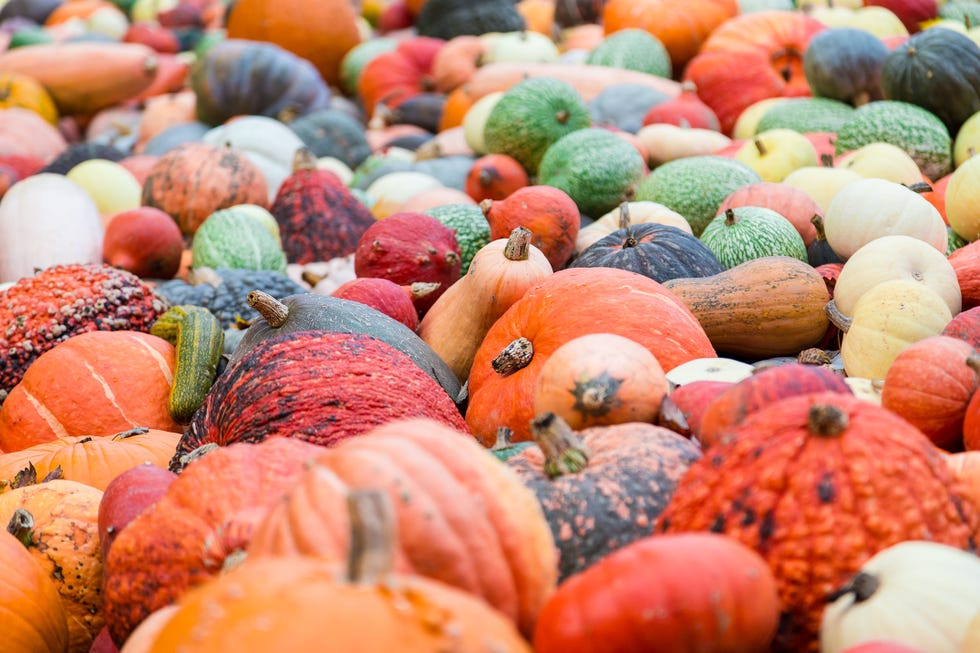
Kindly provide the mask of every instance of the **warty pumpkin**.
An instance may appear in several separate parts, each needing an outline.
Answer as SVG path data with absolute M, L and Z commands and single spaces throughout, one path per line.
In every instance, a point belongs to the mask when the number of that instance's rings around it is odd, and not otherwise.
M 558 566 L 560 583 L 593 565 L 614 551 L 649 534 L 655 520 L 668 503 L 679 480 L 701 453 L 694 443 L 666 428 L 637 422 L 591 427 L 575 432 L 555 413 L 541 413 L 532 420 L 531 427 L 537 447 L 527 447 L 504 461 L 537 496 L 550 526 L 559 552 Z
M 5 646 L 24 653 L 62 653 L 68 649 L 68 632 L 66 611 L 54 583 L 47 576 L 46 570 L 39 565 L 21 542 L 13 535 L 5 531 L 0 531 L 0 565 L 4 570 L 4 583 L 0 589 L 0 619 L 5 625 Z
M 422 283 L 403 286 L 385 278 L 373 277 L 359 277 L 343 283 L 328 294 L 337 298 L 360 302 L 377 310 L 400 322 L 413 331 L 417 331 L 419 323 L 419 316 L 412 299 L 416 293 L 424 294 L 433 290 L 430 284 Z
M 86 653 L 104 623 L 101 599 L 103 572 L 98 532 L 97 513 L 103 491 L 77 482 L 59 479 L 22 487 L 0 495 L 0 523 L 24 544 L 34 560 L 54 584 L 68 618 L 68 653 Z
M 216 449 L 189 463 L 151 510 L 143 511 L 117 535 L 105 559 L 104 611 L 113 641 L 121 646 L 135 627 L 154 610 L 173 602 L 189 588 L 202 583 L 219 573 L 229 555 L 246 548 L 251 534 L 267 507 L 300 476 L 307 462 L 323 449 L 296 438 L 272 438 L 259 444 L 240 444 Z
M 530 439 L 529 423 L 533 416 L 533 390 L 541 367 L 554 350 L 574 337 L 599 332 L 609 332 L 635 340 L 652 352 L 665 371 L 694 358 L 715 356 L 714 349 L 696 318 L 678 298 L 659 283 L 635 273 L 611 268 L 576 268 L 557 271 L 532 287 L 495 322 L 477 350 L 468 380 L 469 399 L 466 415 L 468 427 L 487 447 L 493 444 L 499 426 L 512 428 L 515 442 Z
M 395 568 L 398 572 L 422 575 L 481 597 L 529 636 L 539 611 L 556 584 L 557 554 L 551 532 L 534 494 L 509 470 L 468 437 L 431 419 L 397 419 L 371 429 L 358 438 L 345 441 L 319 455 L 288 492 L 273 504 L 256 529 L 248 549 L 250 559 L 271 556 L 311 556 L 339 562 L 346 558 L 351 546 L 345 501 L 354 492 L 375 488 L 390 495 L 399 536 L 395 546 Z
M 826 597 L 848 580 L 871 555 L 902 540 L 925 539 L 963 548 L 973 548 L 979 513 L 961 496 L 940 451 L 916 428 L 888 410 L 849 394 L 833 392 L 789 397 L 751 414 L 734 433 L 734 437 L 711 450 L 689 468 L 657 523 L 656 532 L 712 531 L 728 535 L 758 551 L 768 562 L 777 580 L 782 612 L 773 652 L 819 651 L 818 634 Z

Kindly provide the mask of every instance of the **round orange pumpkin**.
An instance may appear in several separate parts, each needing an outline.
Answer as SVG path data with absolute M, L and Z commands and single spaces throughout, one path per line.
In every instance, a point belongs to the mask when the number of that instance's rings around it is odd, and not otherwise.
M 11 452 L 64 436 L 110 435 L 134 428 L 145 427 L 180 433 L 181 427 L 168 415 L 167 406 L 174 370 L 174 348 L 165 340 L 146 333 L 127 331 L 92 331 L 72 336 L 41 355 L 31 364 L 21 381 L 10 392 L 0 409 L 0 450 Z
M 67 615 L 55 585 L 47 577 L 46 571 L 34 561 L 33 557 L 20 541 L 10 534 L 0 530 L 0 567 L 3 571 L 4 580 L 0 585 L 0 623 L 4 624 L 3 644 L 6 649 L 23 653 L 63 653 L 68 647 Z

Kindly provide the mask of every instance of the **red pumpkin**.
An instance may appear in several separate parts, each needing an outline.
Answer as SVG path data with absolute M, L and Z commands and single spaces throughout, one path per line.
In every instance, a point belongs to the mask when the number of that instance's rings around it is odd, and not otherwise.
M 720 130 L 720 124 L 718 118 L 710 107 L 701 100 L 697 93 L 697 89 L 693 82 L 688 81 L 681 84 L 681 92 L 675 97 L 656 104 L 647 111 L 642 120 L 643 125 L 662 123 L 673 124 L 681 127 L 710 129 L 716 131 Z
M 780 610 L 775 577 L 763 558 L 753 550 L 729 538 L 709 533 L 689 533 L 646 537 L 612 553 L 592 567 L 568 579 L 550 599 L 541 613 L 533 640 L 536 653 L 563 653 L 574 651 L 633 653 L 668 650 L 672 653 L 747 653 L 766 650 L 776 631 Z
M 174 473 L 162 467 L 147 463 L 130 469 L 120 474 L 107 485 L 99 504 L 98 519 L 99 536 L 102 556 L 104 560 L 112 544 L 121 531 L 138 515 L 159 500 L 177 477 Z
M 699 432 L 701 427 L 701 421 L 707 408 L 714 399 L 733 385 L 731 381 L 697 380 L 675 387 L 668 395 L 666 401 L 678 412 L 680 416 L 661 415 L 660 423 L 686 436 L 690 436 Z
M 974 451 L 959 452 L 947 455 L 945 459 L 954 476 L 962 485 L 962 494 L 980 510 L 980 451 Z
M 516 159 L 505 154 L 487 154 L 475 160 L 466 177 L 464 190 L 475 202 L 480 202 L 486 199 L 495 200 L 502 200 L 519 189 L 528 185 L 529 181 L 526 171 Z
M 105 229 L 103 244 L 103 261 L 109 265 L 127 270 L 142 278 L 165 280 L 173 278 L 178 272 L 184 247 L 184 241 L 179 227 L 169 215 L 160 209 L 144 206 L 119 213 L 112 217 Z
M 483 200 L 480 205 L 490 225 L 490 240 L 508 238 L 515 227 L 522 226 L 532 231 L 532 244 L 543 252 L 554 270 L 561 270 L 574 253 L 581 219 L 577 204 L 563 191 L 552 186 L 532 185 L 518 189 L 502 200 Z
M 392 109 L 411 97 L 435 90 L 435 82 L 431 75 L 433 62 L 438 52 L 445 44 L 445 40 L 421 36 L 415 36 L 401 41 L 394 50 L 380 53 L 369 60 L 362 70 L 358 80 L 358 94 L 369 116 L 373 115 L 379 104 Z
M 974 306 L 959 313 L 945 326 L 941 334 L 958 338 L 967 342 L 975 349 L 980 348 L 980 306 Z
M 417 330 L 419 323 L 419 316 L 412 299 L 412 290 L 410 286 L 406 288 L 388 279 L 371 277 L 359 277 L 344 283 L 331 292 L 332 296 L 359 302 L 371 307 L 387 315 L 400 322 L 413 331 Z
M 980 305 L 980 241 L 973 241 L 949 254 L 948 259 L 954 270 L 961 290 L 962 300 L 962 309 L 966 310 Z

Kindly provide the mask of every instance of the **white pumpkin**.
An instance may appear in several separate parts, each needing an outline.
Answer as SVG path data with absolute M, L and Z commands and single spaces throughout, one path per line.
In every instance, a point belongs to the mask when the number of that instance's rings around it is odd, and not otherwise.
M 734 359 L 722 357 L 705 357 L 690 360 L 677 366 L 666 372 L 666 376 L 672 387 L 680 386 L 697 381 L 717 381 L 735 383 L 751 376 L 755 368 L 751 364 Z
M 886 639 L 929 653 L 966 653 L 962 647 L 969 625 L 980 610 L 980 559 L 973 553 L 932 541 L 905 541 L 882 550 L 868 560 L 823 612 L 820 634 L 820 653 L 838 653 L 864 642 Z
M 806 166 L 797 169 L 785 177 L 781 183 L 794 187 L 807 193 L 817 204 L 821 210 L 825 214 L 834 198 L 840 191 L 851 183 L 864 179 L 861 175 L 850 170 L 825 166 Z
M 905 150 L 890 143 L 874 142 L 837 157 L 834 163 L 835 167 L 850 170 L 866 178 L 879 178 L 910 186 L 923 181 L 923 176 L 917 164 Z
M 538 32 L 522 30 L 511 32 L 485 34 L 481 37 L 487 44 L 486 49 L 482 57 L 482 63 L 502 62 L 506 61 L 517 62 L 543 62 L 547 63 L 557 61 L 560 55 L 556 44 L 552 39 Z
M 97 263 L 102 262 L 103 222 L 95 202 L 83 188 L 63 175 L 51 173 L 40 173 L 14 183 L 0 201 L 0 282 L 11 282 L 34 274 L 36 270 L 57 264 L 80 263 Z

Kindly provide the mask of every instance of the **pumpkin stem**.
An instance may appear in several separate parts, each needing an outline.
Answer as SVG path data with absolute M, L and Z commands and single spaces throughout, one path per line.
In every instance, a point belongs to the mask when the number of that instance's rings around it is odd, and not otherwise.
M 543 467 L 545 474 L 551 479 L 570 473 L 576 473 L 586 468 L 591 454 L 583 441 L 562 418 L 552 412 L 547 412 L 532 419 L 531 428 L 533 438 L 544 454 L 545 459 Z
M 638 241 L 633 234 L 631 230 L 631 219 L 629 207 L 629 202 L 623 202 L 620 204 L 619 221 L 619 229 L 625 231 L 626 238 L 623 244 L 623 248 L 634 247 L 638 244 Z
M 921 194 L 933 191 L 933 188 L 930 184 L 924 181 L 920 181 L 905 186 L 915 192 Z
M 753 143 L 757 151 L 760 156 L 765 156 L 768 152 L 768 151 L 763 141 L 758 138 L 753 139 Z
M 33 515 L 25 509 L 19 508 L 13 512 L 7 526 L 7 532 L 12 535 L 26 547 L 32 546 L 32 538 L 35 521 Z
M 858 571 L 852 579 L 842 587 L 827 597 L 827 602 L 831 603 L 848 594 L 854 594 L 854 603 L 861 603 L 871 598 L 880 586 L 880 582 L 877 577 L 863 571 Z
M 491 362 L 492 369 L 502 376 L 508 376 L 528 366 L 533 358 L 533 345 L 530 340 L 522 336 L 509 343 Z
M 317 158 L 309 148 L 301 147 L 294 154 L 292 165 L 292 171 L 296 172 L 305 170 L 309 171 L 317 169 Z
M 725 217 L 724 225 L 727 227 L 731 227 L 737 222 L 736 215 L 732 208 L 727 208 L 724 213 Z
M 975 351 L 968 355 L 965 361 L 966 365 L 972 370 L 980 376 L 980 353 Z
M 681 93 L 693 94 L 697 94 L 697 87 L 695 83 L 691 80 L 682 81 L 679 89 Z
M 254 290 L 249 292 L 246 299 L 249 306 L 256 310 L 268 323 L 270 327 L 277 328 L 282 327 L 288 318 L 289 310 L 287 306 L 271 295 L 261 290 Z
M 310 286 L 314 287 L 322 280 L 326 278 L 326 275 L 317 274 L 311 271 L 307 270 L 303 270 L 301 273 L 301 280 Z
M 237 549 L 227 555 L 222 563 L 221 569 L 221 573 L 225 573 L 234 569 L 244 563 L 247 558 L 247 552 L 243 549 Z
M 560 110 L 555 114 L 555 118 L 558 123 L 562 125 L 566 124 L 570 117 L 570 113 L 566 110 Z
M 441 282 L 414 282 L 405 287 L 410 298 L 413 300 L 424 298 L 437 290 L 441 286 Z
M 838 436 L 847 429 L 849 421 L 847 414 L 836 406 L 825 404 L 814 404 L 809 408 L 807 425 L 810 433 L 825 437 Z
M 822 167 L 833 167 L 833 155 L 825 152 L 820 155 L 820 162 Z
M 657 425 L 667 428 L 686 437 L 692 434 L 691 428 L 688 421 L 687 416 L 684 412 L 668 395 L 663 398 L 657 417 Z
M 832 358 L 829 353 L 822 349 L 814 347 L 805 349 L 799 352 L 797 358 L 798 363 L 806 365 L 828 365 L 832 363 Z
M 505 245 L 503 253 L 506 259 L 512 261 L 526 261 L 529 257 L 529 251 L 532 234 L 530 230 L 522 226 L 517 226 L 512 231 Z
M 150 429 L 147 427 L 135 427 L 135 428 L 124 431 L 116 434 L 112 436 L 112 440 L 122 440 L 133 436 L 140 435 L 147 433 Z
M 494 201 L 490 198 L 486 198 L 481 201 L 478 205 L 486 218 L 488 216 Z
M 347 497 L 350 525 L 350 543 L 347 563 L 346 578 L 349 582 L 362 585 L 375 584 L 392 571 L 394 565 L 396 541 L 394 508 L 388 493 L 376 489 L 352 490 Z
M 844 333 L 847 333 L 847 330 L 851 328 L 851 324 L 854 320 L 843 314 L 837 306 L 833 299 L 832 299 L 823 306 L 823 311 L 834 325 Z
M 183 471 L 189 464 L 204 457 L 205 455 L 220 447 L 217 443 L 212 442 L 201 446 L 179 457 L 177 472 Z
M 814 226 L 816 233 L 816 240 L 826 241 L 826 236 L 823 218 L 820 214 L 814 214 L 810 220 L 811 224 Z
M 513 430 L 506 426 L 501 426 L 497 429 L 495 442 L 491 448 L 491 451 L 499 451 L 511 447 L 513 443 L 512 442 Z
M 502 177 L 498 170 L 493 167 L 484 167 L 486 168 L 481 168 L 478 174 L 478 182 L 481 187 L 485 189 L 491 186 L 494 182 L 501 181 Z
M 863 106 L 871 101 L 871 95 L 866 91 L 862 90 L 854 96 L 851 100 L 852 106 L 857 107 Z

